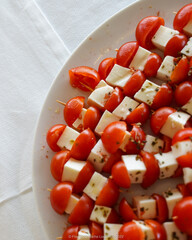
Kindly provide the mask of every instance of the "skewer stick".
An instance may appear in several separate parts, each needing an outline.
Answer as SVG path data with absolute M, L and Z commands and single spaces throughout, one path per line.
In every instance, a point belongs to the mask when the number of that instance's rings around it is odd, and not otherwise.
M 178 219 L 178 216 L 173 216 L 172 219 L 174 220 Z
M 59 100 L 56 100 L 56 102 L 57 102 L 65 106 L 66 106 L 66 103 L 63 102 Z
M 62 239 L 62 237 L 58 237 L 55 239 Z
M 47 191 L 51 192 L 52 190 L 53 189 L 47 188 Z
M 92 92 L 95 90 L 85 84 L 81 82 L 79 83 L 82 85 Z

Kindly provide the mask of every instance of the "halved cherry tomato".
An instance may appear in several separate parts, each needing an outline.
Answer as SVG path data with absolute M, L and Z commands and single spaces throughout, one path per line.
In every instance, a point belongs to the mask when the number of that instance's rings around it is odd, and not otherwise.
M 102 240 L 103 238 L 103 227 L 100 225 L 94 222 L 91 222 L 89 226 L 90 231 L 91 235 L 91 240 Z
M 142 103 L 127 116 L 126 121 L 129 124 L 140 123 L 142 124 L 146 122 L 149 118 L 150 112 L 150 108 L 146 103 Z
M 118 214 L 115 209 L 112 208 L 111 213 L 109 215 L 107 219 L 107 223 L 120 223 L 120 218 Z
M 69 70 L 70 82 L 71 86 L 77 88 L 78 88 L 84 91 L 90 91 L 89 88 L 94 89 L 99 82 L 100 81 L 100 77 L 98 72 L 94 69 L 90 67 L 84 66 L 78 66 L 80 67 L 76 67 Z M 89 87 L 87 88 L 86 86 L 88 86 Z M 87 85 L 85 86 L 83 85 Z
M 47 134 L 46 139 L 48 145 L 51 149 L 52 151 L 57 152 L 61 150 L 59 146 L 58 147 L 57 142 L 62 134 L 66 126 L 67 125 L 62 124 L 58 124 L 53 126 L 48 130 Z
M 191 195 L 190 191 L 189 190 L 185 184 L 178 184 L 177 187 L 180 192 L 183 196 L 183 197 L 187 197 Z
M 192 197 L 185 197 L 176 204 L 173 210 L 173 219 L 175 223 L 180 230 L 181 231 L 191 236 L 192 236 Z
M 123 89 L 123 91 L 125 95 L 130 97 L 132 98 L 135 94 L 136 92 L 140 90 L 141 87 L 146 79 L 145 75 L 139 70 L 132 74 L 132 75 L 128 80 L 125 85 Z
M 70 152 L 68 150 L 64 150 L 64 151 L 57 152 L 53 157 L 51 161 L 51 163 L 50 168 L 52 176 L 56 179 L 54 180 L 56 180 L 60 182 L 62 178 L 62 176 L 64 165 L 69 159 L 70 157 Z
M 151 53 L 148 58 L 144 68 L 144 72 L 147 78 L 148 77 L 155 77 L 160 66 L 162 62 L 162 58 L 157 54 L 155 53 Z
M 168 56 L 178 57 L 180 55 L 180 51 L 183 49 L 186 44 L 188 40 L 188 39 L 185 35 L 181 34 L 176 34 L 178 35 L 174 35 L 168 42 L 165 47 L 164 54 L 164 56 L 170 55 Z
M 182 156 L 181 156 L 176 159 L 179 165 L 183 168 L 187 167 L 192 168 L 192 152 L 186 154 Z
M 165 123 L 169 115 L 175 112 L 176 110 L 176 109 L 169 107 L 164 107 L 160 108 L 153 113 L 150 120 L 150 125 L 152 130 L 155 134 L 159 134 L 159 133 L 161 129 Z
M 163 135 L 162 138 L 162 139 L 164 142 L 163 152 L 165 153 L 171 151 L 172 139 L 167 136 Z
M 181 166 L 179 165 L 172 176 L 174 178 L 180 177 L 183 176 L 183 170 Z
M 115 87 L 113 92 L 111 94 L 109 98 L 105 104 L 104 109 L 109 111 L 111 112 L 120 104 L 124 97 L 124 95 L 121 89 L 117 87 Z
M 99 64 L 98 71 L 99 74 L 101 79 L 105 80 L 107 76 L 108 76 L 114 65 L 116 61 L 116 60 L 117 59 L 113 58 L 109 57 L 111 58 L 106 58 Z
M 84 128 L 85 129 L 90 128 L 93 132 L 95 128 L 101 117 L 101 114 L 99 110 L 95 107 L 92 106 L 88 108 L 84 116 L 83 122 Z
M 62 239 L 63 240 L 73 240 L 77 239 L 78 236 L 79 226 L 73 225 L 75 226 L 71 226 L 66 229 L 63 234 Z
M 170 79 L 172 84 L 178 84 L 187 79 L 189 70 L 189 63 L 187 58 L 186 57 L 182 57 L 176 65 L 171 75 Z
M 61 214 L 63 214 L 68 204 L 69 200 L 70 197 L 73 189 L 73 184 L 69 182 L 62 182 L 64 183 L 59 183 L 56 185 L 54 187 L 50 193 L 50 200 L 52 208 L 58 213 Z
M 106 150 L 110 153 L 115 153 L 122 143 L 125 135 L 125 132 L 127 129 L 126 123 L 122 121 L 115 121 L 117 122 L 113 122 L 110 124 L 105 128 L 101 137 L 101 139 Z
M 118 65 L 125 67 L 129 67 L 130 64 L 133 58 L 137 51 L 139 46 L 138 42 L 134 41 L 130 41 L 132 42 L 128 42 L 122 45 L 119 49 L 116 56 L 116 61 Z
M 154 48 L 154 45 L 152 43 L 152 38 L 155 34 L 158 29 L 159 29 L 160 25 L 164 25 L 164 19 L 160 17 L 154 16 L 150 16 L 142 19 L 138 24 L 136 30 L 136 38 L 140 46 L 146 48 L 146 49 L 150 49 Z
M 184 128 L 186 129 L 182 129 L 177 132 L 174 136 L 172 140 L 172 145 L 176 144 L 178 142 L 187 140 L 191 138 L 192 136 L 192 128 Z
M 134 212 L 132 208 L 129 204 L 125 198 L 123 198 L 120 203 L 119 206 L 119 211 L 121 216 L 125 222 L 128 222 L 134 220 L 138 220 L 138 218 Z
M 192 97 L 192 82 L 188 81 L 185 81 L 178 85 L 176 89 L 174 94 L 176 103 L 180 106 L 182 106 L 186 104 Z
M 120 229 L 118 234 L 119 238 L 117 239 L 126 240 L 143 240 L 144 238 L 144 234 L 141 229 L 136 223 L 131 221 L 132 222 L 125 223 Z
M 141 185 L 143 188 L 147 188 L 153 184 L 159 177 L 160 169 L 159 170 L 159 165 L 157 160 L 154 156 L 153 154 L 146 152 L 142 150 L 140 153 L 141 156 L 146 168 L 146 171 L 144 176 L 143 181 Z
M 166 201 L 164 197 L 158 194 L 155 194 L 155 192 L 152 196 L 152 198 L 156 200 L 157 212 L 157 221 L 161 223 L 165 222 L 168 218 L 168 209 Z
M 112 155 L 108 158 L 108 160 L 105 164 L 102 170 L 103 172 L 107 173 L 111 173 L 111 170 L 114 164 L 119 161 L 121 160 L 122 152 L 119 148 L 114 154 L 110 154 Z
M 70 152 L 71 156 L 72 157 L 79 160 L 85 160 L 88 156 L 92 148 L 95 146 L 96 142 L 96 138 L 93 132 L 89 129 L 84 129 L 86 130 L 82 131 L 73 144 L 72 148 Z
M 167 240 L 167 236 L 164 228 L 162 224 L 161 224 L 156 221 L 152 220 L 148 219 L 150 220 L 145 220 L 145 223 L 151 227 L 153 231 L 155 238 L 155 240 Z
M 188 191 L 191 197 L 192 194 L 192 182 L 190 182 L 186 184 L 187 191 Z

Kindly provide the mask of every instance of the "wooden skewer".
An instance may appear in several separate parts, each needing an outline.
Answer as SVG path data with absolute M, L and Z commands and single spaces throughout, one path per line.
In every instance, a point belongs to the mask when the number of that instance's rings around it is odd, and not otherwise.
M 117 53 L 119 49 L 116 48 L 115 50 Z
M 132 209 L 134 212 L 137 211 L 137 208 L 132 208 Z
M 172 219 L 174 220 L 178 219 L 178 216 L 173 216 Z
M 55 239 L 62 239 L 62 237 L 58 237 Z
M 178 13 L 174 11 L 173 13 L 176 14 Z
M 53 189 L 47 188 L 47 191 L 51 192 L 52 190 Z
M 59 100 L 56 100 L 56 102 L 57 102 L 65 106 L 66 106 L 66 103 L 63 102 Z
M 92 92 L 95 90 L 85 84 L 81 82 L 79 83 L 82 85 Z

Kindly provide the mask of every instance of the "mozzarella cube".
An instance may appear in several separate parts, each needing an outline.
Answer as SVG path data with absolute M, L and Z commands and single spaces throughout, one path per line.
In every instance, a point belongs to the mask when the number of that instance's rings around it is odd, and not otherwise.
M 183 110 L 191 115 L 192 115 L 192 97 L 186 104 L 182 106 L 182 110 Z
M 167 240 L 187 240 L 187 235 L 183 233 L 179 230 L 174 222 L 166 222 L 162 224 L 164 225 L 163 226 L 166 232 L 167 238 Z
M 122 101 L 113 112 L 113 114 L 120 118 L 120 119 L 125 120 L 127 117 L 139 104 L 138 102 L 134 100 L 129 97 L 126 96 Z
M 178 142 L 172 146 L 172 150 L 173 154 L 176 159 L 181 156 L 186 155 L 188 153 L 192 152 L 192 144 L 191 140 L 187 140 L 179 142 Z
M 156 239 L 153 232 L 152 228 L 149 226 L 143 221 L 139 221 L 133 220 L 133 223 L 134 221 L 137 225 L 138 226 L 139 226 L 144 234 L 144 238 L 142 239 L 150 240 L 154 240 Z
M 91 238 L 91 234 L 88 227 L 89 226 L 83 225 L 81 227 L 80 225 L 80 230 L 78 232 L 77 240 L 90 240 Z
M 122 226 L 124 225 L 120 224 L 111 224 L 105 223 L 104 226 L 104 240 L 118 240 L 119 238 L 119 231 Z
M 164 141 L 156 137 L 149 135 L 147 135 L 146 138 L 146 142 L 144 146 L 143 150 L 150 153 L 156 153 L 160 152 L 163 148 L 164 144 Z
M 65 211 L 67 214 L 71 214 L 71 213 L 75 207 L 78 202 L 80 198 L 79 196 L 73 194 L 72 193 L 70 197 L 66 208 Z
M 176 132 L 182 129 L 184 129 L 184 126 L 190 117 L 190 115 L 179 111 L 177 111 L 169 115 L 165 123 L 159 132 L 171 138 L 176 134 Z
M 101 191 L 107 182 L 108 180 L 107 178 L 96 172 L 95 171 L 91 178 L 89 182 L 85 188 L 84 188 L 83 192 L 87 194 L 89 197 L 95 201 L 99 195 Z
M 108 76 L 107 75 L 106 81 L 109 85 L 121 87 L 119 88 L 123 88 L 126 84 L 128 80 L 129 80 L 133 73 L 133 70 L 132 70 L 128 68 L 123 67 L 119 65 L 115 64 Z
M 186 35 L 192 36 L 192 19 L 190 19 L 188 23 L 184 26 L 183 31 Z
M 172 73 L 175 68 L 175 66 L 174 57 L 170 56 L 166 56 L 163 60 L 163 63 L 162 61 L 161 65 L 158 70 L 157 73 L 156 77 L 159 79 L 163 80 L 164 81 L 169 81 Z
M 95 206 L 91 214 L 90 219 L 92 221 L 96 222 L 100 224 L 102 224 L 106 223 L 108 218 L 110 214 L 112 209 L 108 207 L 96 205 Z
M 191 57 L 192 55 L 192 38 L 190 38 L 187 43 L 181 51 L 181 54 L 183 54 L 187 56 L 187 57 Z
M 178 167 L 178 164 L 174 156 L 173 155 L 172 151 L 165 153 L 159 153 L 154 155 L 154 156 L 157 160 L 159 165 L 160 171 L 159 179 L 161 179 L 168 178 L 173 176 Z
M 135 69 L 135 70 L 139 70 L 143 71 L 146 63 L 150 54 L 151 54 L 151 52 L 139 46 L 139 47 L 132 61 L 131 62 L 129 67 Z
M 143 178 L 146 171 L 146 168 L 144 164 L 139 155 L 122 155 L 122 160 L 124 163 L 129 175 L 131 183 L 141 183 L 143 182 Z
M 71 150 L 73 145 L 73 144 L 79 135 L 79 134 L 80 133 L 75 130 L 67 126 L 66 127 L 63 132 L 58 141 L 57 140 L 57 145 L 62 149 L 66 149 Z
M 153 45 L 155 46 L 162 51 L 164 51 L 165 47 L 170 39 L 175 35 L 180 33 L 176 30 L 174 30 L 170 28 L 166 27 L 162 25 L 161 25 L 153 37 L 152 40 Z
M 192 182 L 192 169 L 190 168 L 183 168 L 183 174 L 184 184 L 188 184 L 188 183 Z
M 104 130 L 109 124 L 113 122 L 118 121 L 121 119 L 115 115 L 107 110 L 106 109 L 99 121 L 95 129 L 95 133 L 101 136 Z
M 125 135 L 123 139 L 123 141 L 120 146 L 119 149 L 120 149 L 125 152 L 126 152 L 126 147 L 128 143 L 130 140 L 131 136 L 130 132 L 126 131 L 125 130 Z
M 99 140 L 93 148 L 90 153 L 87 159 L 87 160 L 91 162 L 97 172 L 101 172 L 104 166 L 110 157 L 112 155 L 105 149 L 101 139 L 99 139 Z
M 74 122 L 72 125 L 74 128 L 80 131 L 84 130 L 83 129 L 84 123 L 83 125 L 85 113 L 88 111 L 84 108 L 83 108 L 79 116 Z
M 134 196 L 133 199 L 133 205 L 136 209 L 137 207 L 137 215 L 139 219 L 153 219 L 157 217 L 156 204 L 156 200 L 153 199 L 148 196 Z
M 146 80 L 143 84 L 141 88 L 134 96 L 135 99 L 140 102 L 144 102 L 149 105 L 152 105 L 153 101 L 155 96 L 159 90 L 160 86 L 148 80 Z
M 175 206 L 183 197 L 179 190 L 177 189 L 171 189 L 173 190 L 169 190 L 163 193 L 163 195 L 167 203 L 169 219 L 173 218 L 172 217 L 173 210 Z

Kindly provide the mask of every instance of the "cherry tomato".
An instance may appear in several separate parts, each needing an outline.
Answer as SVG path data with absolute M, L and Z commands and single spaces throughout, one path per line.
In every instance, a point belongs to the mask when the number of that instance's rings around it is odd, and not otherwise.
M 190 197 L 192 194 L 192 182 L 190 182 L 186 184 L 187 192 L 188 190 Z
M 96 143 L 96 139 L 94 133 L 89 129 L 84 129 L 86 130 L 82 131 L 73 144 L 72 148 L 70 152 L 71 156 L 72 157 L 79 160 L 85 160 L 88 156 L 90 154 L 91 150 L 95 145 Z
M 149 118 L 150 112 L 150 108 L 146 103 L 142 103 L 127 116 L 126 121 L 129 124 L 140 123 L 142 124 L 146 122 Z
M 70 197 L 73 189 L 73 184 L 69 182 L 62 182 L 64 183 L 59 183 L 56 185 L 55 185 L 50 194 L 50 200 L 52 207 L 57 213 L 62 214 L 63 214 L 68 204 L 69 200 Z
M 186 104 L 192 97 L 192 82 L 188 81 L 186 81 L 181 83 L 180 83 L 176 89 L 174 94 L 176 103 L 180 106 L 182 106 Z
M 104 109 L 107 110 L 111 112 L 120 104 L 124 97 L 124 95 L 121 89 L 117 87 L 116 86 L 114 90 L 111 94 L 109 98 L 105 104 Z
M 159 170 L 159 165 L 157 160 L 154 156 L 153 154 L 143 151 L 141 151 L 140 154 L 145 165 L 146 169 L 146 171 L 144 176 L 143 181 L 141 185 L 143 188 L 147 188 L 153 184 L 159 177 L 160 169 Z
M 139 46 L 138 42 L 134 41 L 130 42 L 128 42 L 122 45 L 119 49 L 116 56 L 116 61 L 118 65 L 125 67 L 129 67 L 130 64 L 137 51 Z
M 128 80 L 125 85 L 123 89 L 123 91 L 125 95 L 130 97 L 132 98 L 135 94 L 136 92 L 140 90 L 141 87 L 146 79 L 145 75 L 139 70 L 132 74 L 132 75 Z
M 165 153 L 171 151 L 172 139 L 164 135 L 162 137 L 163 142 L 164 140 L 164 145 L 163 152 Z
M 191 236 L 192 236 L 192 197 L 185 197 L 176 204 L 173 210 L 173 219 L 175 223 L 180 230 L 181 231 Z
M 98 73 L 99 73 L 101 79 L 105 80 L 107 76 L 108 76 L 114 65 L 116 61 L 116 59 L 114 58 L 105 58 L 99 65 L 98 69 Z
M 171 103 L 173 96 L 173 91 L 171 87 L 167 84 L 162 84 L 159 90 L 155 96 L 153 102 L 151 106 L 153 109 L 157 109 L 165 106 L 169 106 Z
M 52 151 L 57 152 L 61 150 L 59 146 L 58 147 L 57 142 L 62 134 L 66 126 L 67 125 L 62 124 L 58 124 L 53 126 L 48 130 L 47 134 L 46 139 L 48 145 L 51 149 Z
M 84 128 L 85 129 L 90 128 L 93 132 L 95 128 L 99 121 L 101 117 L 101 114 L 99 110 L 95 107 L 92 106 L 88 108 L 84 116 L 83 122 Z
M 101 137 L 101 139 L 106 150 L 110 153 L 115 153 L 122 143 L 125 135 L 125 132 L 127 128 L 126 123 L 122 121 L 116 121 L 111 123 L 105 128 Z
M 164 197 L 158 194 L 155 194 L 155 192 L 152 196 L 152 198 L 156 200 L 157 210 L 157 221 L 161 223 L 165 222 L 168 218 L 168 209 L 166 201 Z
M 144 72 L 147 78 L 148 77 L 155 77 L 160 66 L 162 62 L 162 58 L 157 54 L 155 53 L 151 53 L 148 58 L 144 68 Z
M 183 170 L 181 166 L 178 166 L 178 167 L 172 176 L 174 178 L 180 177 L 183 176 Z
M 119 234 L 119 240 L 121 239 L 122 240 L 143 240 L 144 238 L 144 234 L 139 226 L 135 225 L 137 224 L 133 222 L 127 222 L 129 223 L 125 223 L 120 229 L 119 232 L 118 236 Z
M 122 152 L 119 148 L 113 155 L 112 153 L 108 160 L 105 164 L 102 170 L 103 172 L 107 173 L 111 173 L 111 170 L 114 164 L 119 161 L 121 160 Z
M 177 132 L 174 136 L 172 140 L 172 145 L 176 144 L 178 142 L 187 140 L 191 138 L 192 136 L 192 128 L 184 128 L 186 129 L 182 129 Z
M 74 225 L 84 225 L 89 223 L 89 219 L 92 211 L 94 207 L 94 201 L 91 199 L 85 194 L 84 193 L 74 208 L 68 219 L 68 222 Z
M 146 49 L 150 49 L 154 48 L 154 45 L 152 43 L 152 38 L 155 34 L 158 29 L 159 29 L 160 25 L 164 25 L 164 19 L 160 17 L 154 16 L 150 16 L 141 20 L 138 24 L 136 30 L 136 38 L 140 46 L 146 48 Z
M 174 35 L 168 42 L 165 47 L 164 54 L 164 56 L 170 55 L 168 56 L 178 57 L 180 53 L 180 52 L 184 47 L 187 43 L 188 39 L 185 35 L 181 34 L 176 34 L 178 35 Z
M 150 125 L 152 130 L 155 134 L 159 134 L 159 133 L 161 129 L 165 123 L 169 115 L 175 112 L 176 110 L 174 108 L 168 107 L 164 107 L 160 108 L 153 113 L 150 120 Z
M 64 150 L 64 151 L 57 152 L 53 157 L 51 161 L 51 163 L 50 168 L 52 176 L 56 179 L 54 180 L 56 180 L 60 182 L 62 179 L 63 170 L 65 163 L 69 160 L 70 156 L 70 152 L 68 150 Z
M 72 87 L 82 89 L 80 90 L 86 91 L 90 91 L 89 88 L 94 89 L 99 82 L 100 81 L 100 77 L 98 72 L 94 69 L 90 67 L 84 66 L 78 66 L 80 67 L 76 67 L 69 70 L 70 83 Z M 86 87 L 87 85 L 89 87 Z M 84 86 L 85 84 L 86 86 Z
M 129 188 L 131 184 L 130 178 L 127 170 L 123 161 L 120 161 L 116 163 L 112 168 L 112 177 L 117 185 L 124 188 Z
M 163 224 L 158 223 L 157 221 L 151 220 L 145 220 L 145 223 L 151 227 L 153 231 L 155 238 L 155 240 L 167 240 L 167 236 L 164 228 L 162 225 Z
M 170 79 L 172 84 L 178 84 L 180 83 L 186 79 L 187 79 L 189 70 L 189 63 L 187 58 L 186 57 L 182 57 L 176 65 L 171 75 Z
M 183 168 L 187 167 L 192 168 L 192 152 L 186 154 L 182 156 L 181 156 L 176 159 L 179 165 Z
M 190 191 L 189 190 L 185 184 L 178 184 L 177 187 L 180 192 L 183 196 L 183 197 L 187 197 L 191 195 Z
M 109 215 L 107 219 L 107 223 L 120 223 L 120 218 L 118 214 L 115 209 L 112 208 L 111 213 Z
M 67 228 L 64 232 L 62 238 L 62 240 L 73 240 L 77 239 L 79 230 L 79 226 L 71 226 Z
M 134 220 L 138 220 L 138 218 L 127 201 L 125 198 L 123 198 L 120 203 L 119 206 L 119 211 L 121 216 L 125 222 L 128 222 Z
M 103 227 L 100 225 L 94 222 L 91 222 L 89 226 L 89 227 L 91 234 L 91 240 L 102 240 L 103 238 Z

